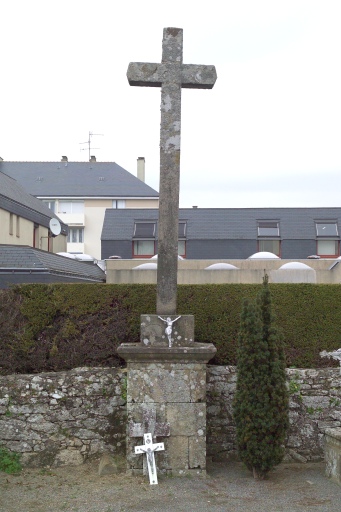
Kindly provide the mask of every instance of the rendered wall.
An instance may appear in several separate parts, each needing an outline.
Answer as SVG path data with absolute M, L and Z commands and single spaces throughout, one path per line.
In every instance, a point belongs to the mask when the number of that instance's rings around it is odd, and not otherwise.
M 285 270 L 279 269 L 283 265 L 294 260 L 271 259 L 261 260 L 257 259 L 237 260 L 197 260 L 185 259 L 178 261 L 178 284 L 201 284 L 244 283 L 261 283 L 265 272 L 269 275 L 269 282 L 318 283 L 335 284 L 341 282 L 341 261 L 333 259 L 319 259 L 295 260 L 308 266 L 310 270 L 301 269 Z M 106 260 L 107 276 L 107 283 L 124 283 L 128 284 L 149 283 L 156 284 L 156 270 L 140 270 L 135 268 L 145 263 L 157 262 L 157 260 L 127 259 Z M 230 270 L 207 270 L 206 267 L 216 263 L 227 263 L 233 265 L 238 269 Z M 333 263 L 340 261 L 333 269 L 329 270 Z

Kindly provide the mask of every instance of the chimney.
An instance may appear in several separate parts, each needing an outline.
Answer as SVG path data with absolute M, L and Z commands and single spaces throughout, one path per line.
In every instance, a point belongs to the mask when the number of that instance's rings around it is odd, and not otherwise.
M 137 162 L 137 178 L 144 182 L 145 182 L 145 158 L 143 157 L 138 157 Z
M 68 157 L 66 156 L 62 156 L 61 161 L 62 162 L 68 162 Z
M 90 160 L 88 161 L 92 162 L 96 162 L 96 156 L 90 156 Z

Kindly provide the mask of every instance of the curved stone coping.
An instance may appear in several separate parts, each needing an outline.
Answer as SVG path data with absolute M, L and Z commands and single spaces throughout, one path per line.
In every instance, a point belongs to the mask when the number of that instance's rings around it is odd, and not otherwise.
M 331 428 L 326 428 L 325 431 L 325 435 L 341 441 L 341 427 L 335 427 Z
M 117 354 L 128 362 L 156 362 L 160 363 L 164 362 L 189 363 L 208 363 L 209 360 L 213 358 L 216 352 L 216 349 L 214 345 L 209 343 L 194 343 L 193 345 L 185 347 L 179 347 L 155 346 L 147 347 L 140 343 L 123 343 L 117 349 Z

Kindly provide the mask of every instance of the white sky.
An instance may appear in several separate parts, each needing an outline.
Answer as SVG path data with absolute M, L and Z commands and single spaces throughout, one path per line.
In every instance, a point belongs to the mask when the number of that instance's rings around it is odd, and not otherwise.
M 125 76 L 129 61 L 160 62 L 163 27 L 172 26 L 184 29 L 184 63 L 216 65 L 218 79 L 213 90 L 182 90 L 181 184 L 180 206 L 219 207 L 341 206 L 341 0 L 156 0 L 3 0 L 0 5 L 1 90 L 0 99 L 0 157 L 13 161 L 57 161 L 66 154 L 71 162 L 88 160 L 87 140 L 89 131 L 101 135 L 92 138 L 93 154 L 101 161 L 114 161 L 135 175 L 137 156 L 146 157 L 146 182 L 158 191 L 159 165 L 160 90 L 155 88 L 130 87 Z

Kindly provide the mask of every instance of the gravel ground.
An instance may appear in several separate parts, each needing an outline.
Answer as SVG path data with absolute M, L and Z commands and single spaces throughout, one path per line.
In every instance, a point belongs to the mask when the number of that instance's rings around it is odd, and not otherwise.
M 341 508 L 341 487 L 324 476 L 324 463 L 290 464 L 282 464 L 271 473 L 269 479 L 262 481 L 255 481 L 250 473 L 238 462 L 213 463 L 209 465 L 207 477 L 180 477 L 168 478 L 159 476 L 159 485 L 150 486 L 148 477 L 132 477 L 125 474 L 98 476 L 98 461 L 75 467 L 64 467 L 51 470 L 27 469 L 17 476 L 0 473 L 0 512 L 43 512 L 47 511 L 84 512 L 172 512 L 176 511 L 185 512 L 224 512 L 339 512 Z

